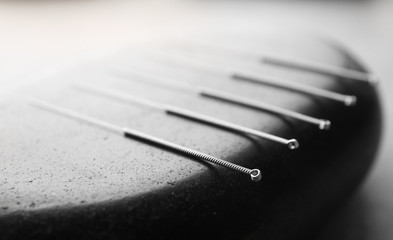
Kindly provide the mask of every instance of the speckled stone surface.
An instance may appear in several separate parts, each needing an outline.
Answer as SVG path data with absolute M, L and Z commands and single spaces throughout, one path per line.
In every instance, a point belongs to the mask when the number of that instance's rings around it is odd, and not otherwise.
M 218 236 L 233 238 L 251 238 L 263 236 L 267 239 L 286 239 L 313 234 L 313 229 L 354 190 L 366 174 L 377 148 L 380 129 L 380 113 L 377 91 L 368 85 L 322 75 L 264 65 L 251 58 L 229 55 L 216 59 L 250 70 L 286 78 L 290 80 L 358 96 L 359 100 L 357 107 L 347 108 L 340 104 L 280 89 L 231 80 L 220 71 L 190 67 L 158 57 L 143 57 L 130 48 L 100 61 L 59 73 L 0 99 L 0 146 L 1 173 L 0 178 L 0 234 L 5 239 L 48 238 L 111 239 L 138 238 L 157 238 Z M 263 175 L 262 182 L 251 182 L 249 177 L 227 169 L 195 160 L 143 143 L 55 114 L 32 107 L 27 103 L 32 96 L 115 124 L 142 131 L 250 168 L 261 168 Z M 153 109 L 82 92 L 72 87 L 75 83 L 86 83 L 106 87 L 153 100 L 178 106 L 288 138 L 298 138 L 301 148 L 292 152 L 281 145 L 171 116 Z M 140 76 L 133 75 L 133 70 L 145 71 L 187 83 L 192 86 L 201 85 L 223 90 L 332 121 L 332 130 L 324 132 L 309 124 L 263 112 L 209 99 L 204 99 L 180 88 L 156 85 Z M 263 39 L 250 41 L 249 48 L 259 52 L 264 49 L 347 67 L 361 68 L 343 52 L 317 41 L 280 41 Z

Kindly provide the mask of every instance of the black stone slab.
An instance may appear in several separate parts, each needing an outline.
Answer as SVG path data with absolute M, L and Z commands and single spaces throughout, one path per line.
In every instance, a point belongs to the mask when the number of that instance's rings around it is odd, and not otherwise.
M 279 89 L 232 81 L 208 71 L 180 70 L 164 64 L 144 64 L 145 70 L 188 83 L 213 87 L 332 121 L 331 131 L 320 131 L 316 126 L 263 112 L 198 97 L 174 88 L 155 86 L 132 74 L 133 66 L 138 66 L 138 58 L 129 51 L 123 51 L 107 59 L 60 73 L 1 99 L 0 140 L 1 181 L 0 190 L 0 235 L 2 239 L 170 239 L 178 238 L 295 239 L 312 235 L 332 212 L 345 201 L 361 182 L 371 165 L 378 146 L 381 129 L 381 112 L 377 89 L 366 84 L 319 74 L 262 66 L 260 71 L 285 77 L 291 80 L 329 89 L 358 97 L 358 105 L 350 109 L 342 104 Z M 247 167 L 262 169 L 263 179 L 259 182 L 251 182 L 248 176 L 214 165 L 194 160 L 141 142 L 130 140 L 109 132 L 29 106 L 28 97 L 36 97 L 117 124 L 142 131 Z M 80 82 L 103 86 L 162 102 L 169 103 L 284 137 L 298 139 L 301 145 L 298 150 L 292 151 L 281 145 L 174 117 L 146 108 L 80 92 L 71 87 Z M 290 51 L 302 57 L 342 66 L 363 70 L 356 60 L 342 51 L 317 42 L 312 45 L 301 42 L 295 45 L 291 40 Z M 259 66 L 250 63 L 250 69 L 257 71 Z M 283 45 L 277 44 L 276 48 L 282 50 Z

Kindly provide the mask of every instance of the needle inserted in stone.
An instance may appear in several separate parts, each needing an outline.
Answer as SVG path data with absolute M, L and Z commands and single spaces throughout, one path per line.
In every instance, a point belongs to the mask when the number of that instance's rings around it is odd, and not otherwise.
M 312 124 L 316 125 L 322 130 L 329 130 L 332 123 L 328 120 L 315 118 L 307 115 L 286 109 L 269 104 L 239 96 L 222 91 L 217 90 L 205 87 L 200 87 L 189 84 L 182 82 L 169 79 L 154 75 L 150 73 L 140 73 L 136 70 L 133 70 L 132 74 L 136 76 L 141 76 L 145 80 L 157 85 L 161 84 L 166 85 L 170 85 L 192 93 L 200 95 L 200 96 L 223 101 L 259 110 L 271 112 L 283 116 L 292 118 Z
M 280 66 L 298 69 L 330 75 L 336 76 L 344 78 L 366 82 L 373 86 L 377 85 L 379 80 L 377 76 L 373 74 L 354 70 L 330 65 L 307 60 L 289 57 L 277 56 L 271 56 L 267 55 L 262 58 L 262 62 L 265 63 Z
M 101 87 L 86 85 L 76 85 L 77 88 L 82 90 L 97 94 L 102 94 L 109 97 L 128 102 L 132 102 L 142 104 L 142 105 L 161 110 L 168 114 L 183 118 L 192 120 L 215 126 L 237 132 L 249 134 L 254 136 L 276 142 L 282 144 L 287 145 L 289 149 L 296 149 L 300 146 L 296 139 L 287 139 L 246 127 L 219 119 L 174 106 L 166 104 L 162 104 L 149 100 L 121 92 L 107 89 Z
M 43 101 L 37 100 L 32 100 L 31 103 L 32 105 L 48 111 L 60 114 L 64 116 L 106 129 L 122 135 L 125 137 L 142 141 L 179 153 L 195 159 L 203 160 L 209 162 L 234 170 L 241 172 L 250 176 L 252 181 L 260 181 L 262 176 L 262 175 L 259 169 L 251 169 L 243 167 L 238 165 L 209 155 L 174 143 L 169 141 L 152 136 L 135 130 L 115 125 L 83 114 L 48 103 Z

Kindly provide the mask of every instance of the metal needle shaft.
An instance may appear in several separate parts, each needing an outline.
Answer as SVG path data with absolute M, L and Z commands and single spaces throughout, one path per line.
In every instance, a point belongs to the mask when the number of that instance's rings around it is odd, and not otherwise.
M 378 82 L 378 78 L 373 74 L 358 71 L 325 64 L 315 62 L 302 59 L 288 57 L 276 56 L 269 56 L 267 55 L 262 58 L 262 62 L 269 64 L 286 67 L 299 69 L 314 72 L 330 75 L 361 81 L 369 83 L 371 85 L 376 85 Z
M 328 120 L 323 119 L 319 119 L 303 114 L 290 110 L 282 108 L 258 101 L 239 96 L 222 91 L 209 88 L 205 87 L 194 86 L 186 83 L 165 78 L 148 73 L 140 73 L 135 70 L 132 74 L 136 76 L 140 76 L 147 81 L 157 85 L 163 84 L 181 88 L 181 89 L 207 98 L 216 99 L 227 102 L 232 103 L 251 108 L 264 111 L 268 111 L 279 115 L 292 118 L 316 125 L 322 130 L 329 130 L 332 123 Z
M 289 110 L 268 104 L 267 104 L 242 97 L 232 94 L 212 89 L 200 87 L 199 90 L 200 95 L 205 96 L 210 98 L 219 99 L 224 101 L 231 102 L 253 108 L 271 112 L 277 114 L 284 116 L 289 117 L 316 125 L 322 130 L 329 130 L 332 123 L 328 120 L 320 119 Z
M 276 142 L 282 144 L 286 145 L 290 149 L 296 149 L 300 146 L 296 139 L 287 139 L 253 129 L 229 122 L 205 115 L 181 108 L 166 104 L 161 104 L 147 99 L 134 96 L 118 91 L 116 91 L 100 87 L 87 85 L 76 85 L 77 88 L 95 94 L 101 94 L 109 97 L 128 102 L 132 102 L 142 104 L 142 105 L 161 110 L 168 114 L 183 118 L 192 120 L 215 126 L 237 132 L 249 134 L 254 136 Z
M 202 160 L 216 164 L 239 172 L 246 174 L 250 176 L 252 181 L 260 181 L 262 176 L 260 170 L 256 169 L 251 169 L 243 167 L 238 165 L 209 155 L 174 143 L 169 141 L 152 136 L 132 129 L 120 127 L 116 125 L 107 122 L 67 109 L 43 101 L 37 100 L 32 100 L 31 105 L 53 112 L 87 123 L 98 126 L 103 128 L 123 135 L 128 138 L 136 139 L 168 149 L 174 152 L 180 153 L 189 157 L 196 159 Z
M 321 97 L 341 102 L 345 104 L 345 106 L 353 106 L 356 104 L 357 100 L 356 96 L 342 94 L 330 91 L 320 88 L 313 87 L 302 84 L 293 83 L 276 78 L 267 76 L 263 76 L 254 74 L 248 72 L 244 73 L 239 72 L 232 75 L 233 79 L 252 82 L 270 85 L 299 92 L 317 97 Z
M 177 60 L 178 63 L 183 63 L 185 62 L 189 65 L 198 66 L 204 69 L 211 69 L 214 71 L 220 71 L 224 73 L 227 77 L 232 79 L 245 81 L 268 85 L 274 86 L 279 88 L 297 92 L 317 97 L 324 98 L 344 103 L 347 106 L 354 106 L 357 100 L 356 96 L 342 94 L 324 89 L 303 84 L 291 82 L 287 80 L 284 80 L 264 74 L 259 73 L 250 71 L 220 63 L 216 61 L 211 60 L 211 58 L 206 56 L 202 57 L 198 54 L 198 59 L 182 56 L 170 54 L 166 54 L 167 58 L 171 58 Z
M 276 54 L 256 54 L 255 51 L 250 51 L 243 47 L 239 48 L 239 46 L 224 47 L 220 44 L 215 43 L 211 42 L 198 42 L 193 44 L 193 46 L 202 49 L 210 51 L 232 52 L 244 56 L 261 61 L 265 63 L 280 66 L 298 69 L 313 72 L 345 78 L 353 80 L 356 80 L 368 83 L 373 86 L 377 85 L 380 79 L 375 74 L 351 69 L 336 66 L 299 58 L 279 55 Z M 260 56 L 262 55 L 262 59 Z

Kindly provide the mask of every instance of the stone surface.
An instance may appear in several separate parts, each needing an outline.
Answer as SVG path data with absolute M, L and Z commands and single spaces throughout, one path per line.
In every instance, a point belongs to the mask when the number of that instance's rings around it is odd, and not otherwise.
M 14 239 L 27 237 L 90 238 L 157 237 L 161 238 L 214 236 L 237 237 L 263 236 L 269 239 L 283 239 L 312 234 L 317 225 L 351 193 L 365 175 L 375 154 L 380 132 L 380 116 L 378 98 L 374 88 L 361 83 L 298 71 L 291 71 L 276 67 L 262 66 L 250 61 L 242 67 L 287 78 L 291 80 L 358 96 L 359 100 L 357 107 L 347 108 L 340 104 L 270 87 L 266 87 L 230 80 L 219 72 L 191 68 L 186 70 L 182 65 L 174 65 L 160 59 L 155 63 L 139 59 L 130 49 L 100 62 L 85 65 L 53 76 L 30 87 L 22 88 L 1 101 L 2 117 L 0 121 L 2 171 L 0 193 L 0 232 L 4 238 Z M 29 106 L 28 97 L 36 97 L 120 125 L 136 129 L 251 168 L 261 168 L 264 178 L 260 183 L 251 183 L 247 176 L 210 164 L 197 161 L 78 122 Z M 166 115 L 159 111 L 81 92 L 71 86 L 76 83 L 89 83 L 116 89 L 138 96 L 183 107 L 288 138 L 297 138 L 301 145 L 299 150 L 291 151 L 280 145 Z M 157 86 L 133 74 L 132 69 L 141 69 L 191 84 L 209 86 L 333 121 L 332 131 L 322 133 L 314 126 L 291 119 L 286 119 L 267 113 L 199 97 L 178 88 Z M 261 39 L 250 39 L 249 49 L 273 49 L 293 55 L 347 67 L 359 68 L 352 58 L 335 49 L 313 41 L 290 42 Z M 227 58 L 230 64 L 240 64 L 236 56 Z

